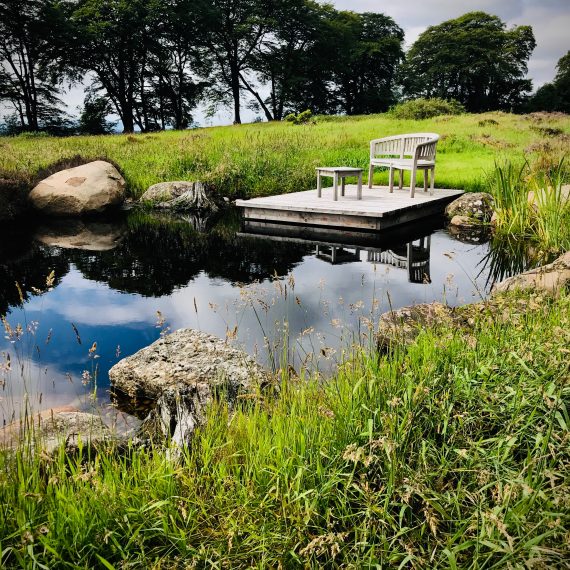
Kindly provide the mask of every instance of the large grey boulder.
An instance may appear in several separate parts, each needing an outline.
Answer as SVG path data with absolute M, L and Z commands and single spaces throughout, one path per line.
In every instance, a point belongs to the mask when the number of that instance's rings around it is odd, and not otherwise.
M 491 294 L 495 295 L 499 293 L 516 290 L 538 290 L 553 294 L 557 294 L 564 289 L 570 287 L 570 252 L 567 252 L 551 263 L 543 266 L 523 273 L 506 279 L 493 287 Z
M 139 398 L 155 401 L 154 409 L 146 420 L 142 430 L 151 426 L 154 434 L 171 437 L 173 441 L 180 446 L 188 442 L 192 431 L 205 420 L 205 410 L 214 398 L 223 398 L 232 406 L 240 396 L 255 392 L 269 383 L 269 376 L 250 356 L 215 336 L 191 329 L 181 329 L 160 339 L 114 365 L 108 373 L 114 390 L 135 399 Z
M 207 211 L 216 211 L 218 207 L 210 189 L 209 185 L 199 181 L 192 182 L 188 181 L 174 181 L 156 184 L 150 187 L 143 195 L 140 200 L 143 203 L 152 205 L 158 208 L 169 210 L 173 212 L 182 212 L 198 210 Z
M 122 204 L 125 196 L 125 181 L 115 167 L 107 162 L 100 160 L 57 172 L 40 182 L 30 193 L 29 199 L 33 207 L 43 213 L 54 216 L 76 216 L 87 214 L 99 213 Z
M 457 225 L 464 227 L 471 225 L 479 225 L 485 223 L 489 223 L 493 214 L 494 199 L 490 194 L 483 192 L 478 192 L 474 193 L 466 193 L 462 195 L 447 206 L 445 212 L 452 225 Z

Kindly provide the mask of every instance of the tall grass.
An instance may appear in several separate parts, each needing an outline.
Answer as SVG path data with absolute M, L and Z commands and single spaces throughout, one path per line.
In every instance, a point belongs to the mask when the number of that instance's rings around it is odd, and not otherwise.
M 524 153 L 539 154 L 566 145 L 570 129 L 570 118 L 563 116 L 542 117 L 489 113 L 484 115 L 444 116 L 421 120 L 399 119 L 386 114 L 355 117 L 335 117 L 317 118 L 316 124 L 294 125 L 287 123 L 254 124 L 163 133 L 59 138 L 45 137 L 28 137 L 0 138 L 0 178 L 22 178 L 33 184 L 41 170 L 56 162 L 79 155 L 86 160 L 105 157 L 115 162 L 123 171 L 131 194 L 138 197 L 152 184 L 166 180 L 189 179 L 205 179 L 211 181 L 227 196 L 254 196 L 304 190 L 315 185 L 315 166 L 340 165 L 368 168 L 369 140 L 387 135 L 410 132 L 426 131 L 439 133 L 436 186 L 480 191 L 485 185 L 484 173 L 491 168 L 497 156 L 518 157 Z M 375 175 L 375 183 L 387 183 L 387 173 L 381 171 Z M 535 128 L 539 124 L 561 134 L 550 136 Z
M 209 422 L 199 431 L 180 464 L 171 463 L 160 450 L 135 448 L 70 458 L 62 452 L 54 457 L 29 456 L 22 450 L 0 454 L 0 549 L 3 567 L 48 568 L 301 568 L 305 567 L 390 568 L 562 568 L 570 556 L 570 497 L 568 490 L 570 467 L 569 365 L 570 297 L 563 295 L 554 301 L 534 295 L 496 299 L 493 304 L 465 307 L 457 314 L 463 326 L 425 329 L 413 345 L 387 355 L 360 353 L 343 365 L 329 383 L 307 378 L 285 378 L 277 400 L 254 395 L 231 413 L 221 404 L 210 409 Z
M 553 252 L 566 251 L 570 249 L 570 187 L 564 187 L 564 181 L 570 179 L 567 171 L 564 156 L 556 163 L 538 168 L 533 164 L 526 161 L 521 163 L 506 161 L 495 165 L 494 171 L 489 180 L 489 189 L 495 199 L 496 229 L 499 235 L 529 240 L 534 246 L 539 248 L 547 255 Z

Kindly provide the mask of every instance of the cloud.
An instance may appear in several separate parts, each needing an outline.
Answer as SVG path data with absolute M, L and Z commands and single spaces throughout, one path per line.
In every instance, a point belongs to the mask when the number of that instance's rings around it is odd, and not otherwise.
M 570 27 L 570 4 L 568 0 L 461 0 L 425 0 L 421 2 L 385 2 L 381 4 L 376 0 L 337 0 L 333 3 L 337 8 L 361 12 L 370 11 L 374 12 L 381 11 L 392 17 L 406 31 L 406 45 L 410 46 L 426 28 L 471 11 L 484 11 L 498 16 L 510 26 L 521 25 L 531 25 L 537 41 L 537 47 L 529 62 L 529 75 L 534 81 L 535 87 L 553 79 L 557 60 L 570 49 L 568 34 Z

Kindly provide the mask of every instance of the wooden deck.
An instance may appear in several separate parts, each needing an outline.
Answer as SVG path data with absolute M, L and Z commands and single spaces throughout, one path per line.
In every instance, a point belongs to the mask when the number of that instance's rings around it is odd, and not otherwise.
M 347 185 L 345 197 L 339 196 L 339 201 L 333 201 L 333 187 L 323 189 L 323 196 L 319 200 L 316 190 L 312 190 L 246 200 L 237 200 L 236 205 L 244 210 L 244 220 L 250 220 L 343 228 L 355 228 L 367 230 L 381 230 L 433 216 L 443 214 L 446 205 L 462 194 L 462 190 L 442 189 L 435 189 L 433 196 L 425 193 L 421 187 L 417 189 L 414 199 L 409 197 L 409 189 L 394 189 L 393 194 L 389 193 L 388 187 L 363 188 L 362 200 L 356 200 L 356 185 Z

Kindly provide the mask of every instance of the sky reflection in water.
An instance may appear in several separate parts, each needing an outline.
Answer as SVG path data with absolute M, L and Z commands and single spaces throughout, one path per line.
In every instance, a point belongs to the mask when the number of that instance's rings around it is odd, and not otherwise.
M 108 404 L 108 369 L 117 361 L 158 339 L 157 310 L 161 313 L 172 331 L 187 326 L 232 339 L 268 366 L 272 366 L 272 354 L 277 360 L 287 328 L 291 361 L 297 369 L 302 366 L 328 371 L 353 341 L 367 342 L 370 322 L 388 308 L 442 300 L 453 306 L 478 300 L 487 295 L 487 270 L 480 271 L 489 246 L 463 243 L 450 237 L 444 230 L 413 228 L 413 233 L 393 239 L 380 238 L 366 249 L 353 246 L 363 240 L 353 234 L 328 236 L 292 236 L 290 227 L 279 238 L 236 234 L 238 222 L 234 215 L 211 222 L 207 233 L 194 232 L 195 220 L 173 220 L 133 212 L 125 219 L 103 224 L 77 222 L 20 229 L 0 246 L 0 311 L 14 328 L 18 322 L 36 330 L 15 343 L 0 339 L 0 351 L 11 353 L 11 366 L 0 402 L 0 417 L 6 423 L 21 408 L 24 389 L 30 394 L 34 410 L 63 405 L 88 408 L 94 382 L 82 383 L 82 372 L 98 365 L 97 402 Z M 409 282 L 407 264 L 407 239 L 419 238 L 423 233 L 431 237 L 415 241 L 414 257 L 429 260 L 429 266 L 420 262 L 420 283 Z M 46 276 L 54 269 L 56 282 L 51 291 L 36 295 L 33 288 L 43 289 Z M 21 307 L 15 281 L 21 285 L 25 301 Z M 89 348 L 97 342 L 96 359 L 89 358 Z M 331 241 L 340 246 L 331 250 Z

